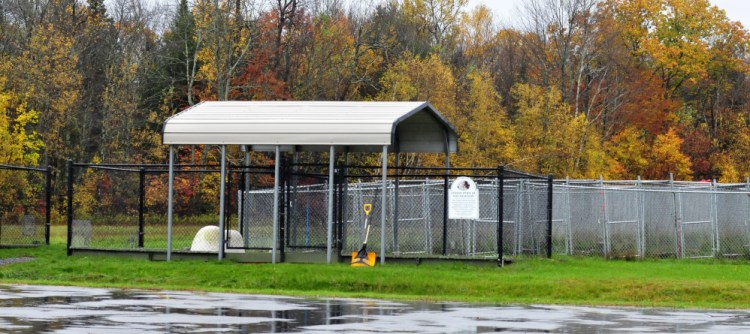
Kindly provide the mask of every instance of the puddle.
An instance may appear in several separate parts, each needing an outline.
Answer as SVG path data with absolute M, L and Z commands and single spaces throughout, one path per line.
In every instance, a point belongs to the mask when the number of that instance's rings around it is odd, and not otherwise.
M 546 306 L 481 306 L 458 303 L 415 303 L 362 299 L 308 299 L 275 296 L 167 291 L 153 291 L 43 286 L 7 285 L 0 287 L 0 330 L 5 333 L 90 333 L 95 332 L 118 333 L 252 333 L 262 332 L 351 333 L 492 333 L 497 332 L 550 333 L 602 332 L 647 333 L 745 333 L 750 332 L 750 311 L 682 311 L 653 309 Z

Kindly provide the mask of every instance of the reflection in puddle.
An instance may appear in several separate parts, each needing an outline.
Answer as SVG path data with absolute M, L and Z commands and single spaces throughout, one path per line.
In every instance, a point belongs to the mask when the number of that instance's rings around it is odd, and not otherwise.
M 275 296 L 165 291 L 120 290 L 62 287 L 10 285 L 0 287 L 0 328 L 7 333 L 166 333 L 244 333 L 269 332 L 349 333 L 358 332 L 425 333 L 552 332 L 694 332 L 707 333 L 750 332 L 750 311 L 710 312 L 643 309 L 548 306 L 519 307 L 515 306 L 492 307 L 455 303 L 400 303 L 377 300 L 353 299 L 323 299 L 317 300 Z

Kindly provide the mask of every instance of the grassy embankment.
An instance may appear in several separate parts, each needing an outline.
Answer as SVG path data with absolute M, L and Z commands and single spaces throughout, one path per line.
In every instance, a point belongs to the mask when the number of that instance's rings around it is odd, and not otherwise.
M 352 268 L 345 264 L 324 265 L 318 264 L 240 264 L 227 261 L 188 261 L 156 262 L 107 256 L 65 256 L 64 242 L 56 230 L 50 247 L 22 249 L 0 249 L 0 258 L 27 256 L 36 257 L 33 261 L 0 266 L 0 283 L 46 284 L 157 289 L 170 289 L 278 294 L 317 297 L 362 297 L 398 300 L 433 300 L 521 304 L 619 305 L 698 308 L 750 308 L 750 265 L 745 261 L 722 262 L 718 260 L 607 261 L 593 258 L 532 259 L 519 261 L 504 268 L 488 265 L 476 265 L 459 263 L 390 264 L 373 268 Z

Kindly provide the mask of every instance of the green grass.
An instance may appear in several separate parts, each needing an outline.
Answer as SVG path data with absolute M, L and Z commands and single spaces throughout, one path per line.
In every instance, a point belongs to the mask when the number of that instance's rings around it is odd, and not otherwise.
M 241 264 L 228 261 L 184 261 L 158 262 L 109 256 L 66 256 L 64 244 L 57 242 L 48 247 L 17 249 L 0 249 L 0 258 L 27 256 L 35 257 L 34 261 L 0 266 L 0 283 L 13 283 L 210 291 L 275 294 L 321 297 L 361 297 L 397 300 L 457 301 L 512 304 L 625 305 L 688 308 L 748 308 L 750 304 L 749 266 L 744 262 L 724 262 L 717 260 L 608 261 L 593 258 L 526 259 L 500 269 L 496 266 L 459 263 L 388 264 L 371 268 L 352 268 L 346 264 Z

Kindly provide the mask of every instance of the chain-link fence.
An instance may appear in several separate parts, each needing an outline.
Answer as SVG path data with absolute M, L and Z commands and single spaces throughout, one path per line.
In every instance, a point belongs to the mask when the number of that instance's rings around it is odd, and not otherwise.
M 0 246 L 5 247 L 38 245 L 49 244 L 50 230 L 50 215 L 51 169 L 5 165 L 0 165 Z
M 554 187 L 553 239 L 556 252 L 574 255 L 589 255 L 613 258 L 690 258 L 713 257 L 750 257 L 750 184 L 719 184 L 712 182 L 626 181 L 568 181 L 557 181 Z
M 329 171 L 327 165 L 295 164 L 283 161 L 278 193 L 274 195 L 274 167 L 228 167 L 226 176 L 224 228 L 226 252 L 267 251 L 273 248 L 274 196 L 279 195 L 278 249 L 282 252 L 322 252 L 328 249 L 328 203 L 332 201 L 333 214 L 331 247 L 343 258 L 360 248 L 365 236 L 365 214 L 362 208 L 365 203 L 373 204 L 368 247 L 378 252 L 383 248 L 389 257 L 447 257 L 498 258 L 498 248 L 508 255 L 549 255 L 549 206 L 551 198 L 548 179 L 497 169 L 398 168 L 399 174 L 393 168 L 386 181 L 386 208 L 382 207 L 382 180 L 379 167 L 336 167 L 333 183 L 333 197 L 329 199 Z M 163 250 L 167 249 L 168 165 L 96 165 L 70 163 L 69 168 L 69 249 L 124 250 Z M 172 250 L 190 252 L 218 252 L 220 235 L 219 213 L 220 171 L 217 165 L 176 165 L 174 169 Z M 477 184 L 479 219 L 448 219 L 448 186 L 459 177 L 469 177 Z M 502 238 L 498 238 L 499 229 L 504 229 Z M 383 209 L 386 219 L 381 222 Z
M 446 257 L 495 258 L 500 248 L 505 256 L 562 254 L 633 258 L 750 257 L 750 184 L 721 184 L 706 182 L 567 180 L 551 183 L 551 179 L 500 169 L 391 168 L 386 180 L 386 207 L 381 206 L 382 180 L 379 167 L 336 166 L 333 188 L 332 246 L 340 256 L 347 257 L 361 246 L 365 236 L 364 203 L 373 204 L 368 248 L 379 252 L 383 246 L 388 257 Z M 135 249 L 164 250 L 167 246 L 167 215 L 168 173 L 166 165 L 95 165 L 71 164 L 69 175 L 69 246 L 73 249 Z M 328 247 L 328 165 L 295 164 L 284 161 L 279 182 L 279 216 L 278 245 L 281 251 L 321 252 Z M 233 167 L 228 168 L 225 207 L 226 246 L 228 250 L 271 250 L 273 243 L 274 167 Z M 218 166 L 180 165 L 175 167 L 174 192 L 173 251 L 218 252 L 219 226 L 218 216 L 220 173 Z M 0 167 L 3 219 L 0 225 L 0 245 L 34 245 L 48 241 L 48 170 Z M 479 219 L 448 219 L 448 185 L 461 176 L 471 177 L 476 184 L 479 198 Z M 383 209 L 386 219 L 381 223 Z
M 498 245 L 503 248 L 505 254 L 516 256 L 524 254 L 548 255 L 549 207 L 551 196 L 551 180 L 501 169 L 415 168 L 399 168 L 399 173 L 392 172 L 386 179 L 386 207 L 382 208 L 382 178 L 379 167 L 336 166 L 333 189 L 333 247 L 345 258 L 361 247 L 366 232 L 364 204 L 373 204 L 367 248 L 379 252 L 384 248 L 388 257 L 446 257 L 498 258 Z M 282 209 L 281 238 L 287 251 L 326 251 L 328 227 L 328 165 L 290 164 L 284 170 L 280 194 Z M 470 176 L 476 184 L 479 197 L 479 219 L 449 219 L 446 205 L 449 185 L 460 176 Z M 273 192 L 272 187 L 241 192 L 242 209 L 240 221 L 248 221 L 266 231 L 266 243 L 258 246 L 270 247 Z M 499 208 L 503 205 L 504 239 L 498 240 Z M 387 214 L 385 224 L 381 220 L 383 208 Z M 505 182 L 501 200 L 499 185 Z

